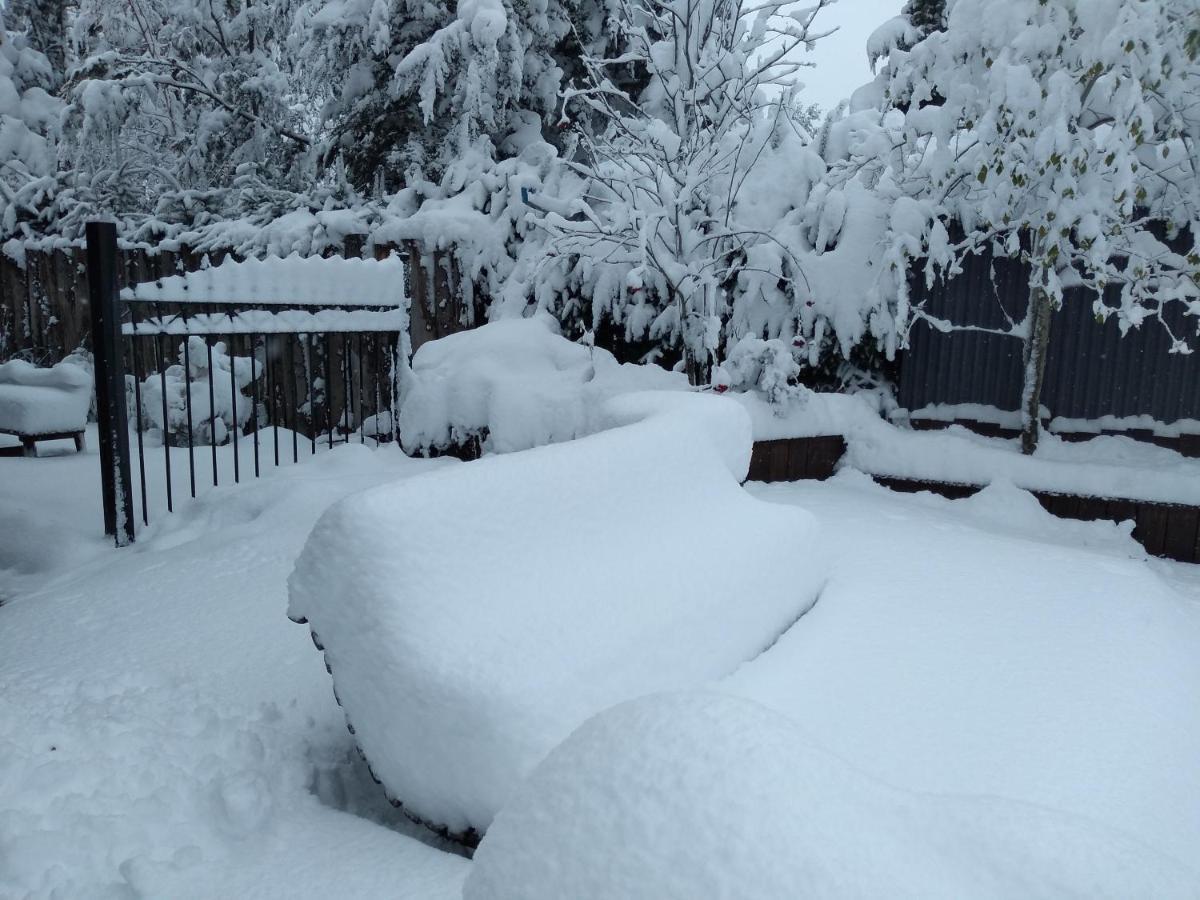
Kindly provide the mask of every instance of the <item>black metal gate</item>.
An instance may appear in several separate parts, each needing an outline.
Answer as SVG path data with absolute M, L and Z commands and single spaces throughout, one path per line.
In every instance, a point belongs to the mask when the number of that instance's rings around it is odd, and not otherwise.
M 404 280 L 396 282 L 392 307 L 343 298 L 291 310 L 286 304 L 205 297 L 199 303 L 188 297 L 140 299 L 136 290 L 118 293 L 116 229 L 111 223 L 88 223 L 87 255 L 105 527 L 119 547 L 134 541 L 137 518 L 149 525 L 151 509 L 147 472 L 161 465 L 161 504 L 170 513 L 184 494 L 196 498 L 198 486 L 244 479 L 345 442 L 379 442 L 395 440 L 398 367 L 407 348 Z

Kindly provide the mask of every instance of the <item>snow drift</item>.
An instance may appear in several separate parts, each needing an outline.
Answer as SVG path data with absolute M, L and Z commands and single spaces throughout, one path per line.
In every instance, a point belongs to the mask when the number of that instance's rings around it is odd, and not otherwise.
M 814 744 L 792 720 L 750 701 L 702 691 L 642 697 L 598 714 L 549 754 L 498 817 L 481 844 L 464 889 L 464 899 L 587 900 L 688 900 L 699 897 L 784 898 L 908 897 L 921 898 L 1195 897 L 1190 872 L 1118 832 L 1049 809 L 988 797 L 914 794 L 873 780 Z
M 749 418 L 737 404 L 720 397 L 668 392 L 631 394 L 609 401 L 604 410 L 610 429 L 579 440 L 455 466 L 347 498 L 326 512 L 313 530 L 290 579 L 290 617 L 310 624 L 359 745 L 387 792 L 415 817 L 472 842 L 545 754 L 592 714 L 633 696 L 712 683 L 765 650 L 814 602 L 824 575 L 813 517 L 800 510 L 754 500 L 738 486 L 748 467 L 751 439 Z

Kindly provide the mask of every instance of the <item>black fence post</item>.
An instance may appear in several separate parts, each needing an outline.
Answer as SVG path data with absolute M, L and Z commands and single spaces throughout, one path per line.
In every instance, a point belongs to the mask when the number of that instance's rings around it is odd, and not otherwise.
M 117 547 L 133 543 L 135 530 L 134 510 L 130 471 L 130 456 L 120 315 L 117 287 L 117 240 L 115 224 L 108 222 L 88 222 L 86 226 L 87 269 L 94 363 L 99 446 L 105 527 L 106 534 L 113 535 Z

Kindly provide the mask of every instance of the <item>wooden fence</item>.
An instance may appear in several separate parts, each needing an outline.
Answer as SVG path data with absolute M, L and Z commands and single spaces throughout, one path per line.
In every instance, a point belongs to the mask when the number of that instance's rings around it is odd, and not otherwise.
M 0 363 L 17 355 L 41 364 L 54 364 L 78 348 L 90 349 L 91 332 L 84 250 L 82 246 L 27 251 L 23 264 L 0 254 Z M 408 293 L 412 301 L 410 335 L 414 351 L 422 343 L 482 322 L 485 299 L 473 290 L 464 290 L 453 251 L 433 249 L 415 241 L 399 246 L 375 246 L 369 249 L 379 258 L 395 251 L 403 254 L 408 270 Z M 218 263 L 229 254 L 220 250 L 200 254 L 185 247 L 179 250 L 122 249 L 118 273 L 119 288 Z M 362 236 L 350 236 L 341 254 L 360 258 L 366 245 Z M 332 306 L 340 298 L 331 298 Z
M 1057 517 L 1082 520 L 1134 521 L 1133 537 L 1152 555 L 1192 563 L 1200 563 L 1200 506 L 1067 494 L 1044 491 L 1030 491 L 1045 510 Z M 748 480 L 770 482 L 828 478 L 835 472 L 847 445 L 840 434 L 755 442 Z M 928 491 L 952 499 L 968 498 L 983 489 L 981 485 L 911 479 L 878 474 L 871 474 L 876 483 L 900 492 Z

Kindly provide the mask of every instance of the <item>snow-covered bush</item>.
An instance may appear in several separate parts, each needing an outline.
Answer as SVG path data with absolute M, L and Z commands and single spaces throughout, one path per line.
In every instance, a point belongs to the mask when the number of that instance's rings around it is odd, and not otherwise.
M 800 510 L 754 499 L 741 489 L 751 452 L 750 418 L 736 402 L 709 394 L 648 392 L 615 397 L 606 406 L 609 429 L 577 440 L 457 465 L 356 495 L 332 507 L 316 525 L 289 581 L 291 618 L 310 623 L 360 747 L 383 785 L 412 815 L 470 840 L 482 832 L 544 755 L 594 712 L 647 692 L 707 684 L 759 653 L 812 604 L 824 577 L 816 521 Z
M 554 321 L 544 314 L 527 319 L 504 319 L 422 345 L 413 357 L 411 375 L 406 376 L 399 421 L 402 444 L 409 454 L 451 451 L 477 441 L 485 452 L 509 452 L 576 438 L 596 431 L 604 424 L 603 403 L 612 396 L 637 390 L 686 389 L 686 379 L 655 366 L 620 365 L 607 350 L 587 347 L 562 338 Z
M 713 375 L 713 388 L 738 392 L 757 391 L 774 407 L 783 412 L 790 406 L 801 401 L 809 392 L 798 380 L 802 372 L 789 347 L 778 339 L 764 340 L 746 335 L 732 347 L 725 360 Z
M 163 434 L 165 442 L 175 445 L 224 444 L 230 440 L 235 429 L 240 432 L 257 413 L 252 400 L 243 393 L 251 385 L 253 368 L 250 357 L 230 357 L 225 342 L 217 341 L 212 346 L 212 367 L 210 371 L 207 345 L 202 337 L 190 336 L 186 356 L 181 343 L 178 356 L 179 363 L 165 369 L 166 401 L 166 421 L 163 417 L 163 384 L 159 374 L 151 374 L 141 386 L 142 407 L 141 416 L 144 429 L 154 429 Z M 258 363 L 254 373 L 261 377 L 265 367 Z M 188 431 L 188 407 L 189 395 L 192 431 Z

